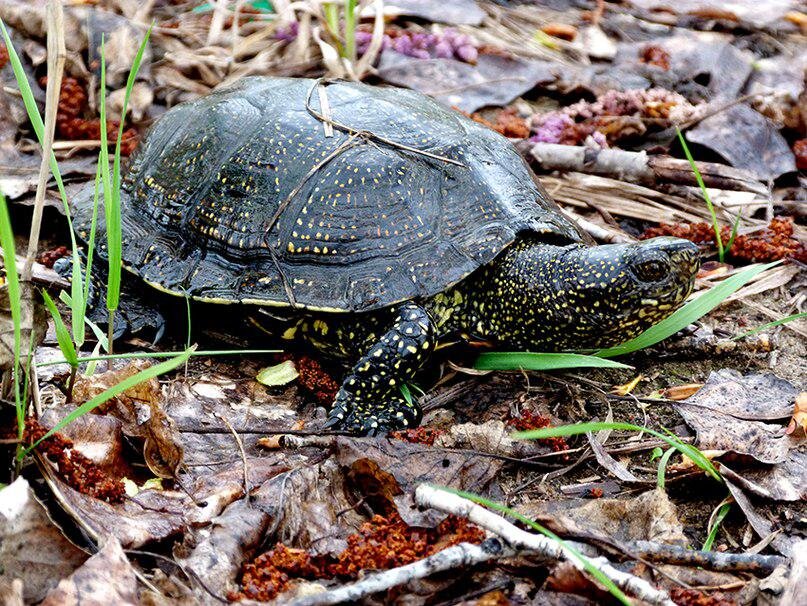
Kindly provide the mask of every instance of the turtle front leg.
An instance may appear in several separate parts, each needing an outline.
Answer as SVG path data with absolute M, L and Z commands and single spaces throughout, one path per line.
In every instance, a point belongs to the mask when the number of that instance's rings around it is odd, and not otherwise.
M 400 306 L 396 319 L 387 332 L 373 344 L 345 378 L 332 406 L 326 426 L 371 435 L 419 425 L 422 414 L 420 408 L 414 403 L 408 403 L 402 394 L 401 386 L 414 376 L 428 358 L 434 348 L 434 329 L 431 319 L 424 308 L 411 302 Z

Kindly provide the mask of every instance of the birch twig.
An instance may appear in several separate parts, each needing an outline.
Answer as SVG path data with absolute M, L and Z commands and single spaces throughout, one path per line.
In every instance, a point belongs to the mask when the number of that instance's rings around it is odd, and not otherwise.
M 503 539 L 508 547 L 519 553 L 530 553 L 557 560 L 566 559 L 580 570 L 584 570 L 581 560 L 563 545 L 546 537 L 529 533 L 518 528 L 499 515 L 457 495 L 422 484 L 416 489 L 415 500 L 418 505 L 433 508 L 443 512 L 463 517 Z M 587 559 L 592 565 L 624 591 L 648 603 L 663 606 L 674 606 L 674 603 L 664 591 L 657 589 L 645 580 L 617 569 L 604 557 Z

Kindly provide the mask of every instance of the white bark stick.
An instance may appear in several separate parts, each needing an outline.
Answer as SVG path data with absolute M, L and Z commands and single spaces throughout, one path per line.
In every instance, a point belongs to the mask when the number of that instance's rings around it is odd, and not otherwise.
M 421 579 L 441 571 L 472 566 L 492 559 L 514 555 L 514 551 L 508 548 L 502 549 L 499 542 L 488 541 L 481 545 L 463 543 L 447 548 L 433 555 L 404 566 L 372 574 L 358 581 L 329 591 L 292 600 L 289 606 L 322 606 L 345 603 L 355 603 L 365 597 L 417 579 Z
M 566 559 L 580 570 L 584 570 L 582 561 L 561 544 L 546 537 L 521 530 L 497 514 L 478 505 L 469 500 L 454 494 L 422 484 L 416 489 L 415 500 L 418 505 L 432 508 L 466 518 L 473 523 L 499 536 L 516 552 L 531 552 L 554 559 Z M 664 591 L 658 590 L 645 580 L 614 568 L 605 557 L 587 558 L 591 564 L 625 592 L 649 603 L 661 606 L 676 606 Z

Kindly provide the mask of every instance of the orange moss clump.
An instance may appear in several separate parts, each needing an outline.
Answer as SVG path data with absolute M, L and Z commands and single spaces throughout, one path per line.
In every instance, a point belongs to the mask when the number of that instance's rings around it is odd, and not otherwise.
M 789 217 L 776 217 L 770 223 L 768 227 L 758 232 L 737 237 L 728 253 L 732 257 L 752 262 L 764 262 L 788 258 L 792 258 L 801 262 L 807 262 L 807 247 L 793 237 L 793 219 Z M 642 235 L 642 239 L 668 235 L 683 238 L 699 244 L 715 243 L 715 236 L 712 226 L 706 223 L 698 223 L 666 224 L 662 223 L 657 227 L 647 229 Z M 731 230 L 725 226 L 721 231 L 721 238 L 724 244 L 728 242 Z
M 9 60 L 9 54 L 7 49 L 4 44 L 0 44 L 0 69 L 3 69 Z
M 341 579 L 356 579 L 360 572 L 368 570 L 383 570 L 402 566 L 434 554 L 448 547 L 462 542 L 481 543 L 485 537 L 484 532 L 464 519 L 450 516 L 434 529 L 409 527 L 396 512 L 388 517 L 375 516 L 361 527 L 360 532 L 347 538 L 348 547 L 336 557 L 312 556 L 303 550 L 292 549 L 280 544 L 243 566 L 240 592 L 230 594 L 228 598 L 232 600 L 247 599 L 269 601 L 288 589 L 294 580 Z
M 793 146 L 793 152 L 795 156 L 797 168 L 801 170 L 807 170 L 807 138 L 796 141 Z M 2 61 L 2 57 L 0 54 L 0 64 Z
M 37 450 L 56 464 L 58 474 L 68 485 L 82 493 L 107 502 L 121 502 L 125 496 L 124 485 L 120 480 L 110 478 L 90 459 L 73 448 L 73 441 L 56 432 L 37 446 Z M 48 431 L 36 419 L 30 418 L 26 420 L 24 439 L 24 443 L 32 444 L 43 437 Z
M 299 375 L 298 381 L 300 386 L 312 394 L 319 403 L 329 406 L 333 401 L 340 386 L 322 367 L 319 362 L 307 356 L 298 356 L 294 357 L 295 365 Z
M 390 432 L 389 437 L 411 443 L 424 444 L 422 445 L 433 446 L 436 439 L 445 433 L 444 431 L 436 428 L 426 427 L 419 427 L 417 428 Z
M 644 63 L 656 66 L 666 71 L 670 69 L 670 54 L 660 46 L 654 45 L 648 45 L 639 50 L 639 60 Z
M 549 418 L 525 409 L 519 417 L 512 417 L 508 419 L 507 424 L 519 431 L 526 431 L 548 427 L 552 424 Z M 552 438 L 546 438 L 538 441 L 549 446 L 550 446 L 554 452 L 562 452 L 569 449 L 568 445 L 563 437 L 556 437 Z
M 491 122 L 478 113 L 469 114 L 454 107 L 454 109 L 465 115 L 475 121 L 509 138 L 525 139 L 530 136 L 530 130 L 526 120 L 520 117 L 514 108 L 507 108 L 500 111 L 496 116 L 495 122 Z
M 680 606 L 733 606 L 738 603 L 733 599 L 731 599 L 721 592 L 717 592 L 710 595 L 697 590 L 680 587 L 673 587 L 670 591 L 670 596 L 673 601 Z
M 101 135 L 100 118 L 85 118 L 88 108 L 88 98 L 84 87 L 77 79 L 70 77 L 65 77 L 61 86 L 57 113 L 56 126 L 57 135 L 63 139 L 72 140 L 99 140 Z M 121 142 L 121 154 L 126 155 L 131 154 L 137 146 L 138 136 L 136 129 L 126 129 L 123 134 Z M 117 140 L 119 122 L 107 119 L 106 130 L 109 141 L 113 143 Z M 47 78 L 43 77 L 39 82 L 44 88 L 47 83 Z
M 71 254 L 69 250 L 66 246 L 60 246 L 41 253 L 36 260 L 41 264 L 52 269 L 56 261 Z

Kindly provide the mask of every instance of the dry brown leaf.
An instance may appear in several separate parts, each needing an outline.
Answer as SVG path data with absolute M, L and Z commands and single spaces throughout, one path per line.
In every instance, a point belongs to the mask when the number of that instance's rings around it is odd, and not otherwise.
M 690 384 L 685 384 L 674 386 L 660 390 L 661 396 L 669 400 L 677 400 L 675 401 L 685 400 L 691 397 L 699 391 L 703 387 L 703 383 L 692 383 Z
M 803 433 L 807 433 L 807 392 L 802 392 L 797 397 L 795 401 L 793 415 L 786 431 L 787 434 L 794 434 L 797 428 L 801 428 Z
M 137 385 L 103 404 L 99 409 L 115 416 L 123 422 L 123 432 L 127 435 L 145 438 L 144 453 L 146 462 L 153 473 L 161 478 L 173 478 L 183 459 L 183 448 L 173 427 L 173 422 L 163 409 L 162 404 L 163 397 L 158 380 L 154 378 Z M 74 389 L 74 399 L 79 402 L 86 401 L 135 374 L 149 365 L 148 361 L 140 360 L 132 362 L 123 368 L 94 375 L 88 378 L 81 376 Z
M 26 603 L 40 602 L 60 579 L 70 574 L 87 559 L 87 555 L 66 538 L 50 518 L 45 508 L 36 498 L 27 481 L 21 477 L 0 491 L 0 587 L 11 583 L 17 578 L 23 581 L 23 595 Z
M 696 430 L 698 437 L 698 448 L 710 450 L 725 450 L 749 455 L 764 463 L 777 463 L 785 460 L 794 443 L 784 432 L 784 425 L 771 422 L 790 416 L 795 398 L 798 392 L 792 384 L 769 373 L 743 375 L 729 368 L 712 373 L 702 388 L 687 400 L 677 403 L 675 407 L 689 425 Z
M 106 535 L 102 540 L 99 552 L 92 556 L 68 578 L 60 581 L 57 587 L 48 594 L 40 606 L 108 606 L 113 604 L 117 606 L 139 606 L 140 602 L 137 593 L 137 581 L 135 573 L 120 544 L 112 535 Z

